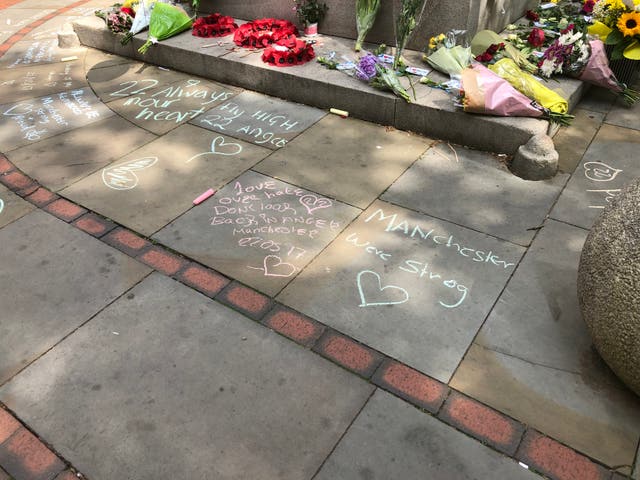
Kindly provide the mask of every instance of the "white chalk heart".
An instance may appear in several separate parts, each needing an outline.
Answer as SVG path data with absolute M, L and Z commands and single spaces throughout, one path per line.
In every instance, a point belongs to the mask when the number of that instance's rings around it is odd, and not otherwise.
M 283 262 L 281 258 L 275 255 L 269 255 L 264 258 L 263 264 L 265 276 L 284 277 L 289 277 L 294 274 L 296 270 L 295 266 L 289 263 Z
M 102 174 L 103 181 L 107 187 L 117 190 L 129 190 L 134 188 L 138 185 L 139 180 L 135 172 L 149 168 L 158 161 L 158 157 L 146 157 L 136 160 L 122 163 L 103 169 Z
M 328 208 L 332 206 L 332 201 L 328 199 L 324 198 L 320 198 L 315 195 L 311 194 L 307 194 L 299 198 L 299 202 L 304 206 L 309 214 L 318 209 Z
M 585 176 L 592 181 L 605 182 L 613 180 L 622 170 L 614 168 L 604 163 L 600 162 L 586 162 L 583 166 L 585 170 Z
M 360 272 L 357 277 L 357 285 L 361 300 L 360 307 L 392 305 L 406 303 L 409 299 L 409 294 L 404 288 L 393 285 L 389 285 L 383 286 L 380 275 L 373 271 L 366 270 Z M 375 301 L 369 300 L 374 298 Z
M 194 156 L 185 162 L 189 163 L 195 159 L 205 155 L 216 154 L 214 155 L 232 156 L 236 155 L 242 152 L 242 147 L 240 144 L 231 142 L 225 142 L 224 137 L 218 136 L 213 139 L 211 144 L 210 151 L 201 153 Z
M 0 214 L 3 211 L 4 207 L 4 202 L 1 198 L 0 200 Z

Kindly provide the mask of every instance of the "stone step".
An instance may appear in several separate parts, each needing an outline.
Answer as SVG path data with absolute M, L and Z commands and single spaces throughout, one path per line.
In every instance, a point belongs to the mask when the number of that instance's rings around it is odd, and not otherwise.
M 415 100 L 408 103 L 390 93 L 377 90 L 341 72 L 327 69 L 314 61 L 300 66 L 279 68 L 262 63 L 261 53 L 235 47 L 230 37 L 214 38 L 196 38 L 188 31 L 153 45 L 144 56 L 136 51 L 146 41 L 147 32 L 140 33 L 126 46 L 120 45 L 120 38 L 109 31 L 102 20 L 96 17 L 87 17 L 74 22 L 74 28 L 82 44 L 112 53 L 288 100 L 324 109 L 335 108 L 346 111 L 353 117 L 491 152 L 513 154 L 534 135 L 556 133 L 546 120 L 518 117 L 511 118 L 469 114 L 455 107 L 452 96 L 440 90 L 418 83 L 418 77 L 413 77 Z M 339 58 L 344 55 L 355 59 L 353 40 L 320 34 L 316 39 L 315 51 L 318 56 L 334 50 Z M 572 109 L 586 89 L 583 83 L 577 80 L 563 78 L 551 84 L 551 88 L 562 90 Z M 424 67 L 420 52 L 408 50 L 405 57 L 411 65 Z M 429 77 L 442 82 L 445 77 L 434 71 Z

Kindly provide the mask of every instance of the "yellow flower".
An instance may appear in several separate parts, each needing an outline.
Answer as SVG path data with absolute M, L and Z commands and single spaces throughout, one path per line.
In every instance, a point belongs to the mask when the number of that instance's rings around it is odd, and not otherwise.
M 633 11 L 634 12 L 626 13 L 622 14 L 619 19 L 617 25 L 618 28 L 624 36 L 629 36 L 631 37 L 635 35 L 640 34 L 640 13 Z

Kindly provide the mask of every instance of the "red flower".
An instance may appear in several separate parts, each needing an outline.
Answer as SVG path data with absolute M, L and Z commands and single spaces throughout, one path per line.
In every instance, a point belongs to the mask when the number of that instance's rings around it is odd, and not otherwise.
M 581 11 L 583 13 L 588 14 L 592 14 L 595 3 L 595 0 L 586 0 Z
M 528 20 L 536 22 L 538 21 L 540 17 L 539 16 L 537 13 L 531 10 L 527 10 L 525 16 Z
M 132 8 L 126 7 L 121 7 L 120 10 L 123 13 L 127 14 L 132 17 L 135 17 L 135 12 Z
M 569 24 L 566 28 L 560 31 L 561 34 L 565 34 L 570 32 L 574 30 L 575 26 L 574 24 Z
M 533 28 L 527 40 L 530 45 L 536 48 L 542 46 L 545 41 L 545 35 L 543 30 L 538 28 Z
M 482 63 L 487 63 L 491 62 L 494 58 L 492 54 L 487 51 L 475 57 L 475 60 Z

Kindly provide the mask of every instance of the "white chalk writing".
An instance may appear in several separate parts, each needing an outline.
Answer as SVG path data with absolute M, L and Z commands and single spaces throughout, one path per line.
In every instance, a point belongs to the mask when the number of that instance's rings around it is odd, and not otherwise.
M 4 202 L 1 198 L 0 200 L 0 212 L 1 214 L 4 209 Z
M 157 163 L 159 157 L 146 157 L 143 158 L 114 165 L 103 169 L 102 174 L 102 179 L 105 185 L 110 188 L 116 190 L 130 190 L 134 188 L 138 185 L 139 181 L 136 171 L 144 170 L 151 167 Z
M 209 152 L 205 152 L 197 154 L 192 157 L 185 162 L 189 163 L 197 158 L 208 155 L 213 154 L 215 155 L 232 156 L 236 155 L 242 152 L 243 148 L 240 144 L 231 142 L 225 142 L 224 137 L 220 136 L 216 136 L 212 141 Z
M 404 303 L 409 300 L 409 294 L 404 288 L 393 285 L 382 285 L 382 280 L 379 274 L 371 270 L 365 270 L 358 273 L 356 283 L 360 297 L 360 302 L 359 307 L 367 307 L 395 305 Z
M 585 172 L 585 177 L 593 181 L 602 182 L 607 182 L 613 180 L 622 170 L 614 168 L 604 163 L 600 162 L 587 162 L 583 165 Z

